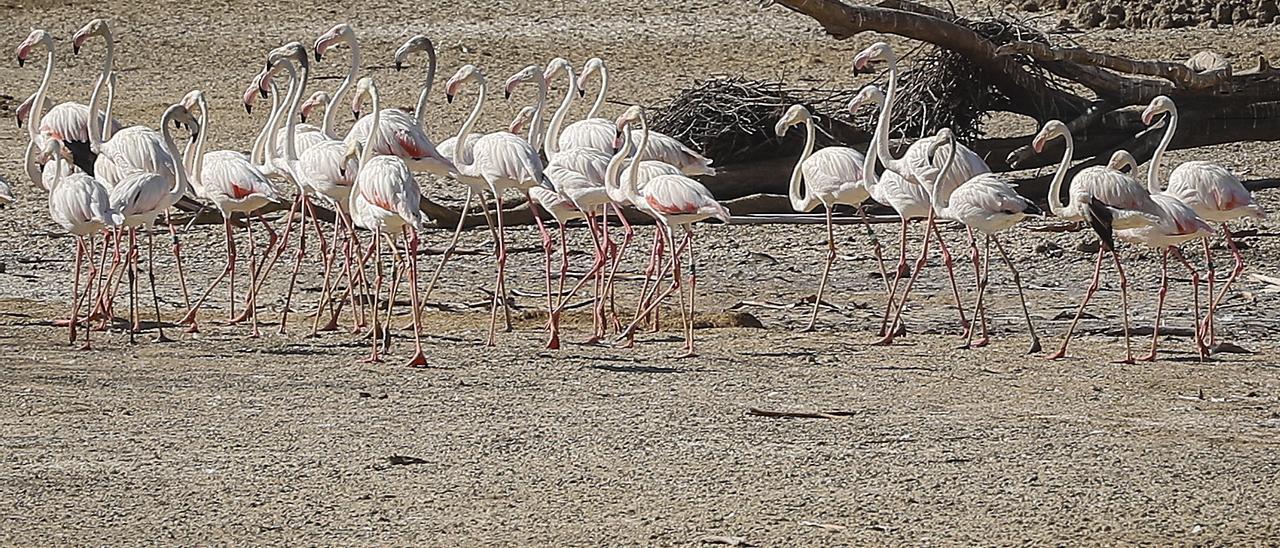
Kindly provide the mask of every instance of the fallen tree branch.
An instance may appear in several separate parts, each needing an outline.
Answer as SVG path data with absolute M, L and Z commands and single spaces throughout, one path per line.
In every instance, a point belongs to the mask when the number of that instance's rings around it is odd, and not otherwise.
M 1007 56 L 1015 54 L 1024 54 L 1041 61 L 1069 61 L 1076 64 L 1100 67 L 1124 73 L 1157 77 L 1167 80 L 1184 89 L 1201 89 L 1219 86 L 1230 80 L 1230 70 L 1218 70 L 1198 72 L 1183 64 L 1159 61 L 1140 61 L 1074 47 L 1057 48 L 1044 44 L 1032 42 L 1015 42 L 1000 46 L 995 52 L 996 56 Z

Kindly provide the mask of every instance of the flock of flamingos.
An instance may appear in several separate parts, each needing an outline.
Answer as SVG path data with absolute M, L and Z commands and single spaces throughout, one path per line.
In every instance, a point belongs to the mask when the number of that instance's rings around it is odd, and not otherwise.
M 407 278 L 416 344 L 408 365 L 424 366 L 422 310 L 457 244 L 462 218 L 424 293 L 419 291 L 418 246 L 424 220 L 415 173 L 427 172 L 465 184 L 465 213 L 477 197 L 495 243 L 496 268 L 488 336 L 490 346 L 506 301 L 503 197 L 509 190 L 521 193 L 532 203 L 545 251 L 548 348 L 559 348 L 559 320 L 572 296 L 591 283 L 592 342 L 603 341 L 613 329 L 619 343 L 631 344 L 638 328 L 655 324 L 659 305 L 677 293 L 687 356 L 693 354 L 693 320 L 696 277 L 692 223 L 713 217 L 728 223 L 730 214 L 693 176 L 715 174 L 711 161 L 672 138 L 647 129 L 644 110 L 634 105 L 614 120 L 598 117 L 605 101 L 608 78 L 604 61 L 591 58 L 578 76 L 564 58 L 526 68 L 504 81 L 506 99 L 521 87 L 536 87 L 536 99 L 503 132 L 474 132 L 489 89 L 483 69 L 464 65 L 444 85 L 450 103 L 467 87 L 476 93 L 472 111 L 456 135 L 436 144 L 428 135 L 428 105 L 437 65 L 433 42 L 419 34 L 394 51 L 394 65 L 400 70 L 414 53 L 426 53 L 430 66 L 414 112 L 382 108 L 374 79 L 358 77 L 362 54 L 353 28 L 341 23 L 318 38 L 311 53 L 298 41 L 273 49 L 242 98 L 247 112 L 261 98 L 271 98 L 272 109 L 250 152 L 206 149 L 210 125 L 206 95 L 194 90 L 164 110 L 156 127 L 125 126 L 110 116 L 115 87 L 113 35 L 107 22 L 96 18 L 74 34 L 72 48 L 77 55 L 92 38 L 101 38 L 107 51 L 88 104 L 52 102 L 47 95 L 55 59 L 53 37 L 36 29 L 16 48 L 20 66 L 40 47 L 48 52 L 43 81 L 17 114 L 30 133 L 24 161 L 31 181 L 48 192 L 50 216 L 78 239 L 71 308 L 66 324 L 72 342 L 83 325 L 86 350 L 92 329 L 108 329 L 126 276 L 130 341 L 141 328 L 139 228 L 166 226 L 172 237 L 178 279 L 187 307 L 181 323 L 197 331 L 201 307 L 215 287 L 228 280 L 231 323 L 247 322 L 256 337 L 259 290 L 287 249 L 295 249 L 280 320 L 281 333 L 286 328 L 292 295 L 314 229 L 324 278 L 311 332 L 336 329 L 343 307 L 350 306 L 353 331 L 370 334 L 373 362 L 389 348 L 389 324 L 401 279 Z M 815 129 L 806 107 L 793 105 L 776 124 L 778 136 L 801 124 L 808 138 L 790 181 L 790 199 L 797 212 L 825 206 L 829 249 L 808 329 L 812 329 L 836 253 L 830 214 L 837 203 L 859 207 L 869 198 L 893 208 L 903 220 L 897 274 L 886 273 L 879 242 L 871 237 L 884 279 L 886 302 L 879 343 L 890 344 L 902 332 L 902 311 L 936 237 L 969 347 L 989 342 L 984 300 L 993 247 L 1013 273 L 1035 353 L 1041 349 L 1016 269 L 998 236 L 1024 218 L 1044 213 L 945 129 L 912 144 L 901 159 L 892 156 L 887 142 L 897 80 L 896 57 L 889 45 L 877 42 L 856 56 L 855 69 L 888 63 L 888 91 L 867 85 L 848 105 L 851 112 L 873 104 L 880 109 L 875 134 L 865 154 L 845 146 L 814 150 Z M 1066 204 L 1060 194 L 1074 153 L 1069 128 L 1058 120 L 1046 123 L 1032 144 L 1037 151 L 1059 138 L 1067 145 L 1049 192 L 1051 212 L 1062 219 L 1089 222 L 1102 240 L 1091 284 L 1055 357 L 1063 357 L 1077 322 L 1097 288 L 1105 255 L 1110 251 L 1121 283 L 1127 362 L 1135 359 L 1129 343 L 1127 282 L 1112 236 L 1163 250 L 1163 274 L 1149 359 L 1155 359 L 1171 254 L 1190 271 L 1195 295 L 1196 347 L 1203 358 L 1214 341 L 1214 311 L 1244 265 L 1226 222 L 1265 214 L 1233 174 L 1219 165 L 1194 160 L 1177 166 L 1164 186 L 1159 179 L 1161 158 L 1176 129 L 1177 113 L 1172 100 L 1160 96 L 1143 111 L 1143 122 L 1168 125 L 1143 186 L 1134 177 L 1135 159 L 1121 150 L 1108 165 L 1083 169 L 1070 182 Z M 172 209 L 194 210 L 211 203 L 224 217 L 227 262 L 220 276 L 198 296 L 188 292 Z M 614 304 L 614 281 L 633 232 L 621 210 L 632 206 L 657 221 L 633 320 L 624 326 Z M 967 229 L 977 295 L 968 319 L 938 218 L 958 223 Z M 339 44 L 349 49 L 350 69 L 335 91 L 307 94 L 312 54 L 318 63 Z M 567 293 L 564 288 L 568 269 L 565 223 L 584 221 L 593 246 L 591 267 Z M 1219 224 L 1236 263 L 1226 282 L 1215 292 L 1209 221 Z M 1207 314 L 1200 318 L 1199 272 L 1179 251 L 1180 244 L 1201 239 L 1208 271 Z M 236 314 L 237 229 L 247 232 L 249 272 L 241 314 Z M 569 106 L 596 74 L 601 84 L 588 117 L 565 125 Z M 926 227 L 915 269 L 907 269 L 907 224 L 923 219 Z M 345 137 L 334 131 L 336 113 L 348 92 L 357 122 Z M 153 231 L 142 231 L 147 240 L 147 270 L 158 326 L 163 324 L 155 287 Z M 568 81 L 560 106 L 545 123 L 550 80 Z M 560 277 L 553 285 L 555 240 L 542 221 L 545 213 L 560 225 Z M 283 226 L 273 227 L 259 210 L 291 199 Z M 328 206 L 336 217 L 327 241 L 316 206 Z M 180 151 L 173 132 L 184 128 L 190 138 Z M 324 111 L 320 127 L 304 122 L 317 108 Z M 611 213 L 623 227 L 620 242 L 610 225 Z M 6 185 L 0 185 L 0 203 L 14 199 Z M 974 233 L 984 235 L 985 264 Z M 390 256 L 391 273 L 384 273 L 384 246 Z M 276 80 L 288 76 L 283 95 Z M 491 214 L 485 195 L 497 200 Z

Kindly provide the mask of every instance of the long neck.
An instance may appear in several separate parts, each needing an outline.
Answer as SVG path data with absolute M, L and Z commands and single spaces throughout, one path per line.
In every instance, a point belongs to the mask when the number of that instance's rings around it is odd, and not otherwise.
M 459 169 L 472 167 L 464 163 L 464 157 L 465 145 L 467 136 L 471 131 L 479 116 L 486 97 L 487 85 L 485 80 L 482 76 L 479 80 L 479 90 L 476 102 L 471 112 L 459 131 L 455 145 L 453 162 Z
M 287 115 L 287 111 L 297 87 L 296 72 L 291 63 L 285 61 L 284 67 L 289 73 L 289 80 L 286 93 L 280 101 L 278 111 L 272 119 L 267 141 L 264 151 L 264 161 L 269 165 L 274 166 L 278 149 L 279 129 L 284 126 L 283 118 Z M 276 90 L 273 86 L 273 95 Z M 288 142 L 288 136 L 284 139 Z M 273 105 L 275 100 L 273 96 Z
M 622 187 L 623 192 L 633 203 L 639 201 L 640 198 L 637 184 L 638 178 L 639 166 L 641 162 L 641 152 L 646 149 L 650 136 L 645 117 L 641 114 L 639 121 L 641 128 L 641 137 L 638 145 L 635 149 L 636 153 L 629 168 L 629 178 Z M 624 130 L 624 135 L 631 132 Z M 627 141 L 629 143 L 629 135 Z
M 793 170 L 790 181 L 788 194 L 793 210 L 798 211 L 808 211 L 816 205 L 805 196 L 805 190 L 802 185 L 803 175 L 803 163 L 809 158 L 813 151 L 816 139 L 816 133 L 811 116 L 805 116 L 804 121 L 806 133 L 806 139 L 802 153 Z
M 548 129 L 544 146 L 547 158 L 551 159 L 560 152 L 558 140 L 562 125 L 572 104 L 576 91 L 576 79 L 571 68 L 567 69 L 568 81 L 568 85 L 564 96 L 559 107 L 553 116 L 552 120 Z
M 879 157 L 878 152 L 879 140 L 880 142 L 878 127 L 877 131 L 873 132 L 871 140 L 868 145 L 866 155 L 863 166 L 863 186 L 870 192 L 874 190 L 879 183 L 875 169 L 876 163 Z
M 369 93 L 371 98 L 372 110 L 369 132 L 370 136 L 379 135 L 381 112 L 379 95 L 375 86 L 370 86 Z M 372 156 L 373 147 L 371 137 L 370 141 L 362 150 L 359 165 L 362 171 Z
M 209 122 L 208 105 L 204 97 L 200 97 L 198 103 L 201 110 L 201 115 L 199 120 L 200 132 L 196 140 L 194 163 L 191 172 L 191 179 L 198 184 L 203 184 L 203 171 L 206 149 L 206 140 L 210 130 Z
M 172 118 L 172 107 L 161 119 L 160 129 L 166 151 L 174 158 L 178 158 L 178 151 L 171 130 L 169 123 Z M 175 202 L 183 196 L 187 191 L 189 184 L 186 169 L 174 169 L 175 175 L 175 183 L 168 194 L 171 200 Z
M 1176 107 L 1172 107 L 1169 111 L 1169 118 L 1166 129 L 1150 163 L 1148 175 L 1148 189 L 1150 193 L 1154 194 L 1162 191 L 1159 179 L 1159 171 L 1163 156 L 1173 137 L 1176 130 L 1177 120 L 1177 112 Z
M 931 204 L 935 213 L 942 213 L 948 206 L 949 196 L 944 196 L 941 187 L 942 183 L 953 164 L 956 154 L 957 145 L 955 139 L 948 139 L 948 150 L 946 158 L 941 169 L 933 179 L 930 195 Z
M 106 88 L 107 88 L 107 97 L 105 110 L 102 116 L 102 128 L 101 132 L 103 141 L 109 141 L 113 136 L 113 128 L 112 117 L 114 98 L 116 87 L 116 74 L 113 72 L 108 76 Z
M 300 73 L 295 75 L 291 73 L 292 78 L 297 81 L 293 95 L 290 100 L 286 124 L 285 160 L 291 164 L 298 160 L 296 148 L 296 131 L 297 117 L 302 97 L 305 92 L 309 75 L 309 68 L 304 59 L 301 63 Z M 326 112 L 327 117 L 331 112 Z
M 250 156 L 251 162 L 255 165 L 262 165 L 268 162 L 265 149 L 269 140 L 271 140 L 276 129 L 276 123 L 280 108 L 278 89 L 273 82 L 271 86 L 271 108 L 267 119 L 264 124 L 263 128 L 255 140 Z
M 537 95 L 534 106 L 534 112 L 529 132 L 531 144 L 535 150 L 542 148 L 542 144 L 537 141 L 543 137 L 543 131 L 545 127 L 544 112 L 546 108 L 548 89 L 547 81 L 539 75 L 537 78 Z
M 32 141 L 36 139 L 38 132 L 38 127 L 41 123 L 45 108 L 45 95 L 51 79 L 53 66 L 55 59 L 53 48 L 51 43 L 47 43 L 46 67 L 42 80 L 38 88 L 34 99 L 33 108 L 34 113 L 29 117 L 28 130 L 29 136 Z
M 336 114 L 339 109 L 340 103 L 345 94 L 353 84 L 357 76 L 361 61 L 361 49 L 358 41 L 353 37 L 347 42 L 351 50 L 350 63 L 348 73 L 335 91 L 326 107 L 325 115 L 323 119 L 322 132 L 331 139 L 339 139 L 334 128 Z M 304 75 L 307 69 L 304 65 L 303 69 Z
M 896 59 L 889 59 L 889 80 L 884 103 L 877 123 L 878 141 L 880 161 L 889 169 L 903 175 L 907 174 L 909 168 L 900 158 L 894 158 L 889 148 L 889 135 L 894 104 L 896 99 L 897 81 Z
M 611 158 L 606 170 L 605 177 L 606 190 L 613 196 L 612 192 L 620 188 L 621 183 L 620 181 L 623 168 L 623 164 L 630 153 L 631 143 L 631 131 L 624 130 L 622 133 L 623 137 L 623 146 L 618 149 Z M 640 162 L 633 162 L 633 166 L 630 172 L 630 176 L 634 179 L 637 170 L 633 168 Z
M 437 54 L 433 45 L 429 45 L 425 50 L 428 56 L 428 66 L 426 80 L 419 96 L 415 111 L 415 118 L 419 126 L 423 127 L 424 133 L 429 133 L 426 124 L 426 118 L 425 113 L 429 104 L 429 96 L 434 84 L 438 63 Z
M 112 132 L 111 116 L 115 89 L 114 81 L 111 80 L 111 75 L 114 68 L 114 36 L 109 30 L 104 36 L 106 51 L 104 58 L 102 71 L 99 78 L 106 80 L 107 90 L 107 104 L 103 116 L 101 132 L 103 141 L 111 140 Z M 90 109 L 91 118 L 97 118 L 97 109 Z
M 36 140 L 29 140 L 24 155 L 24 163 L 28 176 L 34 185 L 40 187 L 44 187 L 43 178 L 40 166 L 36 162 L 35 154 Z
M 1065 207 L 1061 197 L 1061 187 L 1064 181 L 1074 154 L 1074 143 L 1072 135 L 1068 130 L 1062 134 L 1065 141 L 1065 150 L 1064 155 L 1058 167 L 1050 186 L 1048 198 L 1051 211 L 1056 216 L 1065 216 Z
M 602 109 L 606 98 L 608 83 L 608 73 L 605 65 L 601 64 L 599 69 L 600 77 L 600 88 L 592 107 L 586 117 L 588 119 L 595 118 Z

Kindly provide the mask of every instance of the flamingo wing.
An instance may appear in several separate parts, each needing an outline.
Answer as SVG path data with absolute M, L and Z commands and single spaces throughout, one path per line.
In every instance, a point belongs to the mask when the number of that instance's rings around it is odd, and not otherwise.
M 711 166 L 712 160 L 705 157 L 686 146 L 674 138 L 661 133 L 651 131 L 645 148 L 638 154 L 638 158 L 642 160 L 648 159 L 661 161 L 674 165 L 687 175 L 707 175 L 714 176 L 717 171 Z M 640 142 L 642 135 L 642 130 L 633 130 L 632 138 L 636 142 Z
M 591 118 L 574 122 L 563 129 L 558 140 L 560 150 L 565 151 L 581 148 L 591 149 L 611 155 L 616 151 L 614 144 L 618 129 L 612 121 L 602 118 Z

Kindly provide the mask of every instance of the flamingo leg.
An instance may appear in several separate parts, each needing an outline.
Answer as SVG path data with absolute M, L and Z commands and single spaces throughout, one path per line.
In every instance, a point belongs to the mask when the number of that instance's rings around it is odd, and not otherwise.
M 120 283 L 128 268 L 126 256 L 122 254 L 123 239 L 125 228 L 118 227 L 113 238 L 114 253 L 112 255 L 112 265 L 102 289 L 104 304 L 104 316 L 100 329 L 106 330 L 114 319 L 114 302 L 118 292 Z
M 184 301 L 184 305 L 188 310 L 191 304 L 188 286 L 186 282 L 185 272 L 181 252 L 182 246 L 175 227 L 171 219 L 169 210 L 165 210 L 165 221 L 171 237 L 172 243 L 172 253 L 175 259 L 179 282 Z
M 1087 290 L 1084 298 L 1079 306 L 1066 335 L 1059 349 L 1055 354 L 1051 355 L 1048 359 L 1053 360 L 1060 359 L 1065 357 L 1070 340 L 1079 321 L 1080 320 L 1087 305 L 1098 289 L 1100 285 L 1100 278 L 1105 249 L 1100 247 L 1095 264 L 1095 268 L 1092 280 Z
M 837 254 L 834 238 L 832 211 L 832 205 L 824 205 L 827 234 L 827 253 L 822 275 L 808 324 L 801 332 L 813 332 L 814 328 L 831 268 L 836 258 Z
M 342 225 L 340 212 L 333 225 L 330 248 L 331 252 L 324 260 L 321 294 L 313 321 L 312 332 L 307 336 L 316 337 L 321 330 L 320 319 L 327 307 L 330 319 L 324 330 L 331 330 L 336 328 L 336 315 L 332 295 L 333 284 L 338 283 L 332 277 L 337 256 L 338 240 L 340 229 Z
M 439 263 L 433 274 L 423 295 L 424 305 L 426 300 L 430 299 L 432 292 L 435 288 L 443 269 L 456 250 L 460 235 L 464 226 L 468 211 L 475 194 L 473 189 L 468 187 L 467 194 L 462 207 L 460 210 L 458 222 L 448 245 L 445 249 L 442 255 Z M 482 196 L 480 202 L 485 207 L 486 217 L 488 219 L 487 205 Z
M 664 231 L 666 236 L 666 242 L 673 248 L 672 259 L 659 273 L 659 280 L 670 275 L 673 283 L 649 302 L 646 309 L 642 310 L 627 328 L 623 331 L 622 336 L 628 340 L 628 346 L 633 342 L 634 332 L 640 321 L 658 307 L 672 293 L 678 290 L 682 290 L 682 279 L 681 275 L 682 267 L 681 257 L 684 252 L 684 248 L 688 243 L 688 238 L 686 237 L 679 248 L 675 245 L 673 229 L 666 227 Z M 656 284 L 652 293 L 657 294 Z
M 364 361 L 368 363 L 380 363 L 379 349 L 382 344 L 382 337 L 379 320 L 378 300 L 383 280 L 380 239 L 375 233 L 371 245 L 374 258 L 375 275 L 372 300 L 372 347 L 370 357 Z
M 256 338 L 260 337 L 259 323 L 256 317 L 256 293 L 254 290 L 254 282 L 258 274 L 258 270 L 259 266 L 257 262 L 255 241 L 252 229 L 252 220 L 246 219 L 245 227 L 247 234 L 248 242 L 250 278 L 249 279 L 249 286 L 245 303 L 248 317 L 251 327 L 251 337 Z
M 491 347 L 496 345 L 496 331 L 499 303 L 505 300 L 504 275 L 506 260 L 506 250 L 503 220 L 503 202 L 501 194 L 495 187 L 493 191 L 496 198 L 496 219 L 497 223 L 496 240 L 496 270 L 495 285 L 491 305 L 490 328 L 487 343 Z
M 1160 286 L 1157 296 L 1157 305 L 1151 343 L 1150 353 L 1146 356 L 1138 359 L 1140 361 L 1147 361 L 1152 362 L 1157 359 L 1157 350 L 1163 310 L 1168 290 L 1168 264 L 1169 248 L 1166 247 L 1162 252 L 1161 261 L 1161 267 Z
M 211 293 L 222 280 L 226 278 L 229 273 L 233 272 L 236 253 L 230 218 L 224 216 L 224 237 L 227 253 L 227 263 L 223 270 L 199 297 L 179 323 L 191 324 L 188 333 L 195 333 L 199 331 L 197 322 L 198 312 Z M 234 297 L 230 303 L 234 307 Z
M 894 303 L 899 283 L 907 269 L 907 262 L 908 250 L 907 245 L 908 227 L 910 220 L 906 218 L 901 218 L 901 230 L 899 248 L 899 259 L 895 271 L 895 275 L 892 282 L 889 286 L 886 304 L 881 325 L 879 329 L 879 336 L 884 337 L 888 328 L 888 322 L 894 311 Z
M 569 303 L 574 295 L 589 281 L 595 281 L 601 272 L 605 263 L 599 236 L 596 229 L 594 217 L 586 214 L 585 218 L 588 225 L 588 232 L 592 240 L 593 246 L 596 252 L 593 257 L 593 263 L 591 267 L 575 285 L 570 289 L 568 293 L 562 296 L 559 304 L 553 312 L 558 316 Z M 586 342 L 591 343 L 599 341 L 599 329 L 593 329 L 593 336 Z M 595 313 L 595 308 L 593 304 L 593 316 Z
M 1203 335 L 1209 339 L 1206 345 L 1211 348 L 1215 345 L 1216 329 L 1215 323 L 1216 315 L 1215 288 L 1216 273 L 1212 255 L 1210 243 L 1208 237 L 1202 240 L 1207 269 L 1208 310 L 1205 321 L 1205 327 L 1202 331 Z
M 94 249 L 96 238 L 90 236 L 88 243 L 88 249 L 87 266 L 89 270 L 85 291 L 82 298 L 86 300 L 86 310 L 84 343 L 80 349 L 85 350 L 91 350 L 91 317 L 93 313 L 94 303 L 88 299 L 94 298 L 94 289 L 95 281 L 100 273 L 97 265 L 94 261 Z M 105 236 L 103 242 L 104 248 L 106 245 Z M 72 325 L 76 323 L 73 320 Z
M 620 266 L 626 250 L 634 238 L 634 229 L 627 219 L 623 210 L 614 203 L 606 207 L 612 207 L 621 223 L 624 231 L 622 242 L 616 250 L 607 276 L 606 285 L 608 294 L 610 311 L 615 331 L 620 330 L 622 326 L 616 309 L 615 288 L 615 276 Z
M 989 285 L 990 263 L 991 254 L 990 251 L 990 237 L 988 236 L 986 240 L 986 257 L 985 268 L 978 268 L 979 255 L 975 242 L 972 246 L 973 257 L 975 268 L 975 287 L 976 297 L 974 311 L 982 310 L 986 291 Z M 975 330 L 969 329 L 966 335 L 966 339 L 965 344 L 961 347 L 966 349 L 984 346 L 988 341 L 981 341 L 976 345 L 972 344 L 972 338 Z M 983 339 L 987 339 L 988 335 L 984 327 Z
M 1123 317 L 1123 327 L 1125 340 L 1126 356 L 1122 363 L 1130 364 L 1134 363 L 1130 337 L 1129 311 L 1127 294 L 1128 286 L 1128 281 L 1117 252 L 1113 249 L 1111 253 L 1117 269 L 1120 282 Z
M 163 320 L 160 312 L 158 295 L 156 290 L 154 268 L 154 236 L 155 226 L 147 232 L 148 240 L 148 271 L 149 283 L 152 295 L 158 333 L 156 342 L 172 342 L 163 332 Z
M 391 340 L 391 327 L 393 323 L 393 312 L 395 303 L 398 293 L 400 282 L 404 274 L 405 264 L 401 263 L 397 245 L 394 238 L 391 234 L 383 233 L 382 236 L 384 237 L 391 252 L 392 266 L 392 280 L 389 291 L 384 331 L 385 335 L 384 351 L 389 353 Z
M 1202 329 L 1200 299 L 1199 289 L 1200 277 L 1199 273 L 1183 254 L 1179 248 L 1175 246 L 1168 249 L 1181 263 L 1188 271 L 1192 282 L 1195 320 L 1195 324 L 1194 334 L 1198 352 L 1199 358 L 1202 362 L 1208 356 L 1209 350 L 1204 342 Z
M 1004 262 L 1011 272 L 1018 293 L 1025 319 L 1031 339 L 1031 344 L 1027 354 L 1039 353 L 1042 350 L 1041 343 L 1031 318 L 1027 301 L 1021 280 L 1020 272 L 1004 249 L 1000 241 L 997 236 L 992 235 L 988 237 L 994 243 Z
M 883 256 L 883 250 L 880 241 L 870 223 L 865 206 L 859 204 L 858 209 L 861 222 L 868 237 L 871 240 L 873 248 L 873 254 L 876 260 L 881 276 L 887 296 L 890 289 L 890 283 L 888 278 Z
M 972 346 L 976 347 L 982 347 L 987 346 L 990 342 L 988 330 L 987 314 L 985 308 L 985 301 L 979 300 L 977 304 L 981 305 L 974 309 L 974 319 L 979 321 L 982 331 L 982 338 Z M 966 227 L 966 230 L 971 251 L 971 259 L 974 266 L 975 280 L 983 273 L 980 271 L 979 264 L 981 259 L 972 227 Z M 967 335 L 972 333 L 972 320 L 968 330 Z M 987 248 L 987 252 L 990 253 L 990 246 L 988 241 Z M 989 260 L 987 264 L 989 267 Z
M 948 246 L 936 223 L 936 218 L 931 218 L 928 223 L 929 230 L 932 230 L 938 241 L 943 263 L 946 268 L 953 295 L 960 318 L 961 325 L 966 335 L 972 327 L 972 320 L 967 320 L 958 288 L 958 283 L 955 275 L 953 258 Z M 917 276 L 913 276 L 913 281 Z
M 80 274 L 84 253 L 84 240 L 83 236 L 76 236 L 76 251 L 74 263 L 74 274 L 71 295 L 71 304 L 70 315 L 68 324 L 69 330 L 69 344 L 74 343 L 76 339 L 77 319 L 80 297 L 78 293 L 80 282 Z M 89 262 L 92 263 L 92 255 Z
M 308 194 L 301 193 L 298 199 L 300 201 L 299 210 L 300 221 L 299 228 L 299 243 L 292 272 L 287 286 L 284 303 L 281 313 L 281 323 L 277 333 L 282 335 L 286 333 L 288 315 L 290 311 L 291 299 L 301 265 L 305 255 L 308 228 L 307 223 L 307 213 L 309 202 Z
M 130 305 L 130 344 L 136 343 L 135 334 L 139 332 L 141 328 L 139 314 L 137 310 L 138 303 L 137 294 L 137 278 L 139 277 L 137 269 L 137 260 L 138 256 L 136 227 L 130 227 L 130 235 L 129 254 L 127 258 L 129 262 L 129 289 L 130 293 L 129 297 Z
M 897 305 L 894 317 L 884 335 L 880 340 L 876 341 L 873 345 L 891 345 L 898 333 L 901 315 L 906 306 L 910 292 L 926 263 L 931 236 L 937 232 L 932 228 L 934 214 L 931 210 L 927 219 L 923 243 L 921 252 L 917 259 L 912 274 L 905 287 L 901 299 Z
M 552 259 L 555 247 L 554 242 L 547 231 L 540 216 L 535 214 L 535 219 L 537 223 L 542 240 L 544 255 L 545 279 L 545 289 L 548 319 L 547 327 L 548 331 L 548 341 L 545 348 L 552 349 L 559 349 L 560 345 L 556 320 L 556 300 L 552 292 Z M 535 211 L 537 207 L 531 203 L 530 207 Z M 564 233 L 562 224 L 561 229 L 562 237 Z
M 1234 265 L 1230 275 L 1219 291 L 1215 296 L 1212 289 L 1210 289 L 1210 297 L 1212 301 L 1210 304 L 1210 308 L 1215 311 L 1228 293 L 1230 288 L 1245 268 L 1243 256 L 1235 241 L 1232 232 L 1224 223 L 1222 227 L 1225 240 L 1233 256 Z M 1216 342 L 1216 334 L 1211 328 L 1208 332 L 1210 339 L 1209 346 L 1214 346 Z
M 684 357 L 692 357 L 696 355 L 694 344 L 694 332 L 696 301 L 697 276 L 695 247 L 694 243 L 695 237 L 690 225 L 686 225 L 685 227 L 688 244 L 689 258 L 689 306 L 688 311 L 686 335 L 687 339 Z
M 94 301 L 88 319 L 90 321 L 101 318 L 109 318 L 110 307 L 105 298 L 109 285 L 110 275 L 108 275 L 102 286 L 94 296 Z M 102 252 L 98 264 L 98 277 L 107 271 L 107 258 L 113 237 L 114 231 L 110 230 L 104 230 Z
M 402 236 L 405 240 L 407 260 L 411 277 L 409 281 L 411 301 L 411 309 L 414 322 L 414 330 L 415 352 L 406 365 L 410 367 L 425 367 L 427 363 L 422 346 L 421 334 L 422 336 L 421 312 L 417 282 L 418 277 L 417 260 L 417 252 L 419 244 L 419 238 L 416 230 L 411 231 L 406 225 Z

